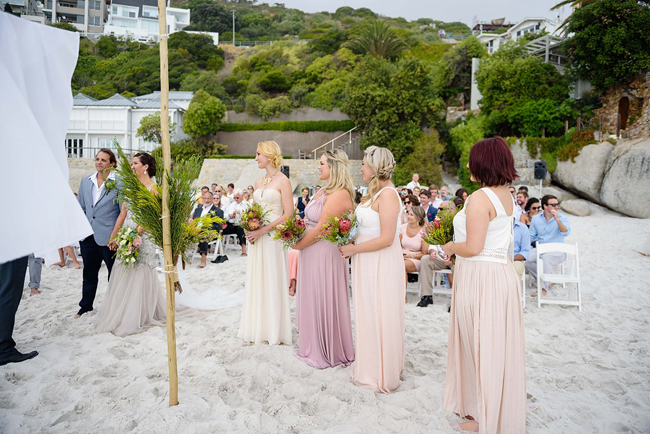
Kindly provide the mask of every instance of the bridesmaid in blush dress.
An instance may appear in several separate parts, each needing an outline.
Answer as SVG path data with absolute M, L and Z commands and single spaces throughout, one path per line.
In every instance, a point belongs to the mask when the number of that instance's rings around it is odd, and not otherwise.
M 513 156 L 507 143 L 500 136 L 477 142 L 470 151 L 468 167 L 473 181 L 478 182 L 483 187 L 468 198 L 463 209 L 454 216 L 454 241 L 441 246 L 448 256 L 456 254 L 449 332 L 447 370 L 443 408 L 471 420 L 460 424 L 461 429 L 488 434 L 522 434 L 526 432 L 526 410 L 527 404 L 523 313 L 520 296 L 520 283 L 509 252 L 513 244 L 514 201 L 507 187 L 517 176 Z
M 401 203 L 399 195 L 390 180 L 395 164 L 394 157 L 388 149 L 372 146 L 366 149 L 361 171 L 364 180 L 368 185 L 368 193 L 356 209 L 358 224 L 358 238 L 355 244 L 349 244 L 339 248 L 344 257 L 352 257 L 352 286 L 355 311 L 356 359 L 352 368 L 352 380 L 356 385 L 369 387 L 377 392 L 390 393 L 399 387 L 404 364 L 404 296 L 406 289 L 406 278 L 401 244 L 399 238 L 399 231 L 401 220 Z
M 305 209 L 307 231 L 303 237 L 293 248 L 301 251 L 298 266 L 296 313 L 296 322 L 299 333 L 299 342 L 296 357 L 313 367 L 320 369 L 341 365 L 348 366 L 354 359 L 354 352 L 351 325 L 348 289 L 348 261 L 341 257 L 336 245 L 317 238 L 328 217 L 342 214 L 353 209 L 353 186 L 349 172 L 347 155 L 342 150 L 332 150 L 325 153 L 321 158 L 319 164 L 320 179 L 327 182 L 326 186 L 318 191 Z
M 255 158 L 259 168 L 266 170 L 266 176 L 255 181 L 254 202 L 259 203 L 268 210 L 270 223 L 245 235 L 251 244 L 248 254 L 245 294 L 238 336 L 248 343 L 292 344 L 292 335 L 288 289 L 289 285 L 287 254 L 279 241 L 274 240 L 270 235 L 277 225 L 283 223 L 293 210 L 293 201 L 290 181 L 279 169 L 282 162 L 280 147 L 274 142 L 259 142 Z

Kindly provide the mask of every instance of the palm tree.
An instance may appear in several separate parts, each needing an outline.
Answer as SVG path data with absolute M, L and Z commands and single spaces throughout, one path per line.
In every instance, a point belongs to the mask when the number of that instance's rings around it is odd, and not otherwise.
M 408 48 L 408 44 L 399 37 L 395 33 L 384 21 L 374 20 L 363 24 L 359 30 L 345 45 L 349 49 L 360 54 L 369 54 L 373 56 L 391 59 L 397 57 L 403 51 Z

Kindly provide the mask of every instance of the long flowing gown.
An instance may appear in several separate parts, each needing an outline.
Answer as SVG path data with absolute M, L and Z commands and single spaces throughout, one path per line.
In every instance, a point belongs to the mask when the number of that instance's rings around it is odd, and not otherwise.
M 157 261 L 155 246 L 145 232 L 142 236 L 143 243 L 140 248 L 139 261 L 135 266 L 126 266 L 118 260 L 114 263 L 109 282 L 108 289 L 101 306 L 99 319 L 96 325 L 96 332 L 112 332 L 118 336 L 124 336 L 141 332 L 150 326 L 159 326 L 165 323 L 166 312 L 164 291 L 161 287 L 156 270 Z M 123 226 L 130 227 L 135 230 L 137 226 L 128 214 Z
M 484 249 L 479 255 L 469 258 L 457 257 L 454 272 L 452 300 L 450 316 L 447 369 L 443 409 L 464 416 L 472 416 L 479 423 L 479 432 L 483 434 L 523 434 L 526 430 L 526 405 L 524 331 L 519 279 L 508 253 L 513 241 L 512 230 L 514 217 L 508 216 L 497 195 L 488 188 L 483 188 L 495 208 L 497 215 L 489 224 Z M 464 208 L 454 217 L 455 242 L 466 241 L 466 218 Z
M 352 257 L 352 283 L 355 318 L 356 350 L 356 359 L 352 366 L 352 380 L 357 385 L 369 387 L 378 392 L 390 393 L 399 387 L 404 364 L 404 297 L 406 289 L 406 281 L 402 250 L 398 235 L 401 218 L 398 214 L 394 229 L 394 241 L 389 247 L 376 251 L 357 254 Z M 380 237 L 381 233 L 379 214 L 371 208 L 370 201 L 357 207 L 355 212 L 358 220 L 358 244 Z M 375 194 L 376 199 L 384 189 Z M 397 196 L 397 190 L 390 188 Z
M 296 356 L 310 366 L 320 369 L 341 365 L 348 366 L 354 359 L 354 351 L 352 335 L 348 289 L 348 261 L 342 257 L 336 245 L 321 240 L 301 251 L 298 267 L 296 310 L 296 322 L 299 333 L 299 341 Z M 306 221 L 308 231 L 314 229 L 322 214 L 325 194 L 316 200 L 312 200 L 305 208 Z
M 292 333 L 288 290 L 289 286 L 287 253 L 279 241 L 274 241 L 270 233 L 263 236 L 250 245 L 248 252 L 248 257 L 245 294 L 238 336 L 247 342 L 258 343 L 267 342 L 272 345 L 292 343 Z M 254 200 L 269 211 L 268 217 L 270 221 L 276 220 L 283 212 L 281 192 L 274 189 L 259 189 L 254 192 Z

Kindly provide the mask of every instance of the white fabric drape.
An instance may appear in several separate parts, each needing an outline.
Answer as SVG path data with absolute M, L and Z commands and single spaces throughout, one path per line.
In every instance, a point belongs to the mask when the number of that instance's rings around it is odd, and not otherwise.
M 78 56 L 79 34 L 30 22 L 5 13 L 0 13 L 0 206 L 0 264 L 36 252 L 47 252 L 71 244 L 92 234 L 92 229 L 68 185 L 68 167 L 64 143 L 72 106 L 71 79 Z

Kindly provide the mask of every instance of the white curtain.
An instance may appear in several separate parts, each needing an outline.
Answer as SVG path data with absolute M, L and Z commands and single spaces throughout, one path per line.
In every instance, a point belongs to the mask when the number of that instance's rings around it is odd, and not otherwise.
M 78 57 L 79 34 L 27 21 L 5 13 L 0 13 L 0 264 L 32 253 L 47 252 L 71 244 L 92 234 L 92 229 L 68 185 L 68 168 L 64 142 L 72 106 L 71 79 Z

